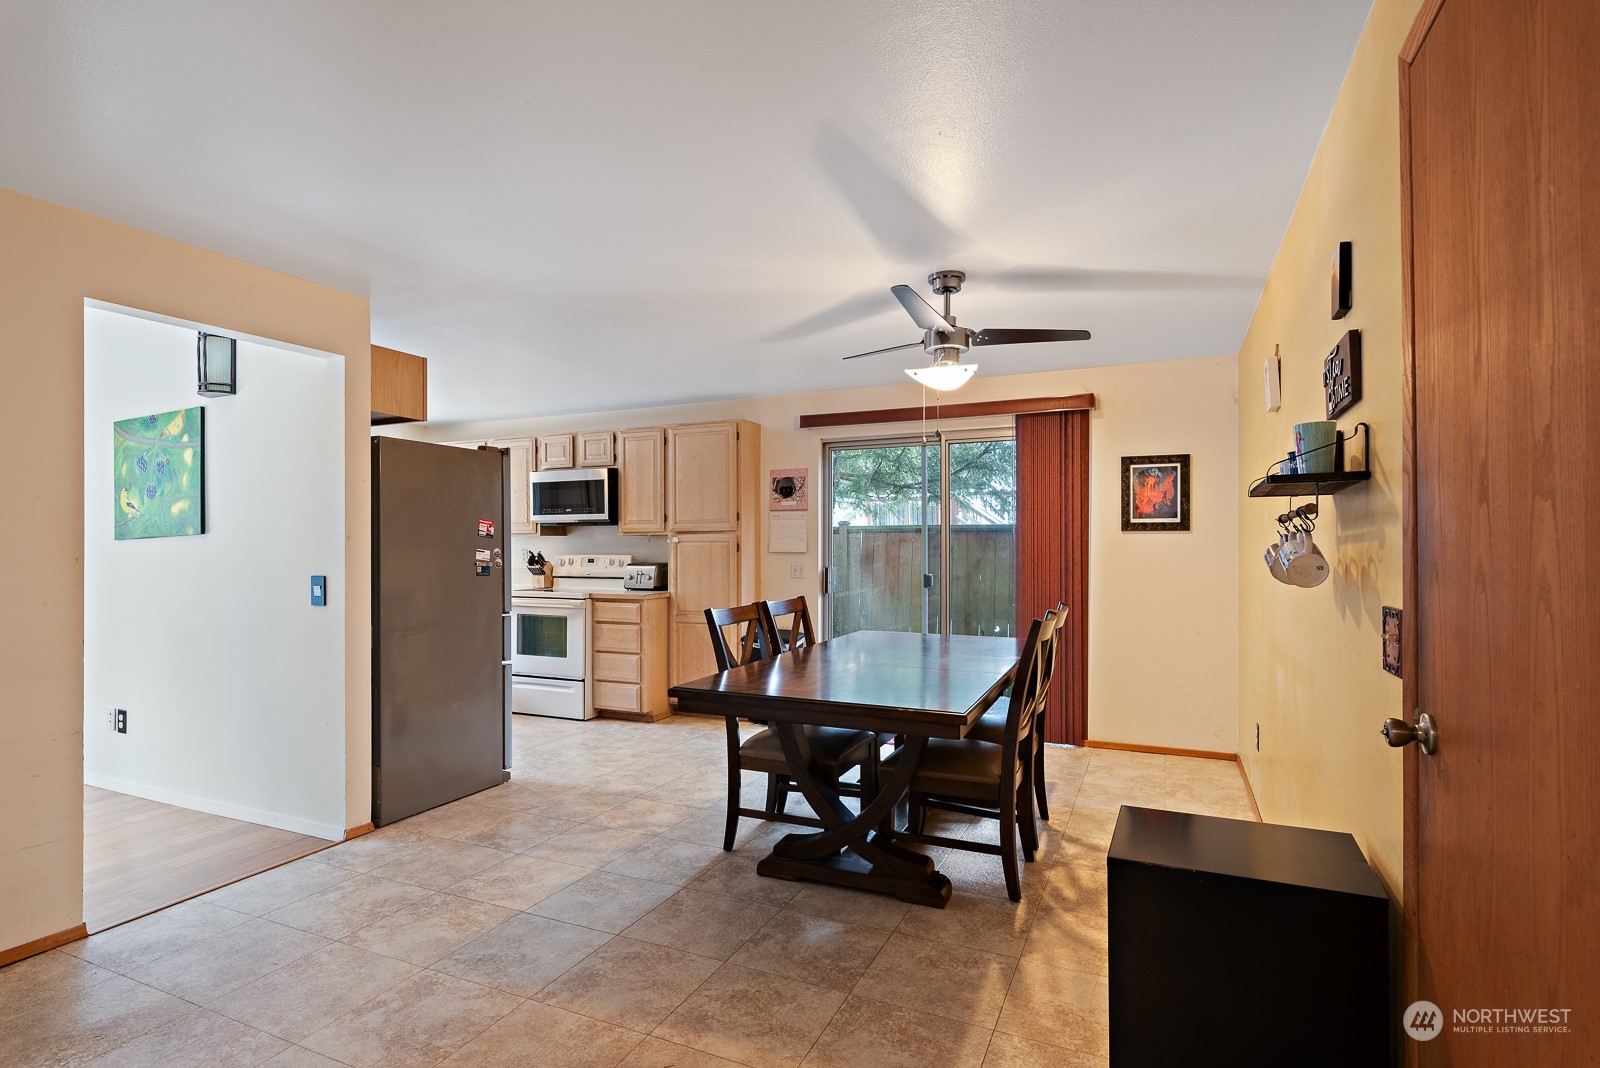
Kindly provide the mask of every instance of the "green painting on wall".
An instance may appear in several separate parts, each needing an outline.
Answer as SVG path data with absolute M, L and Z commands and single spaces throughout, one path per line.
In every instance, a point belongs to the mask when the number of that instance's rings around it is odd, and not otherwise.
M 120 540 L 193 535 L 205 533 L 204 502 L 203 427 L 204 407 L 195 407 L 114 422 L 113 478 L 114 538 Z

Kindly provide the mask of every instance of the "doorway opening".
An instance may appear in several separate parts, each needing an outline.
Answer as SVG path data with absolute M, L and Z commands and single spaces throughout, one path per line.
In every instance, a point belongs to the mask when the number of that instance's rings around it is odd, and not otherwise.
M 345 835 L 343 359 L 237 334 L 238 395 L 198 395 L 197 362 L 202 325 L 88 300 L 84 310 L 84 916 L 91 934 L 326 847 Z
M 1016 626 L 1016 441 L 1010 429 L 835 442 L 825 444 L 825 489 L 831 526 L 823 564 L 827 569 L 824 627 L 830 637 L 861 630 L 1012 636 Z

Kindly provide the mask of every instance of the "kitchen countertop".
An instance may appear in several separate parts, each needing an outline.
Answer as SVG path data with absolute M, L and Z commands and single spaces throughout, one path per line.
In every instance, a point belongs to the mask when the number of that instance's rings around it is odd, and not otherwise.
M 513 589 L 511 594 L 513 599 L 531 599 L 552 598 L 579 599 L 595 597 L 611 599 L 649 599 L 668 596 L 669 590 L 627 590 L 597 591 L 549 590 Z

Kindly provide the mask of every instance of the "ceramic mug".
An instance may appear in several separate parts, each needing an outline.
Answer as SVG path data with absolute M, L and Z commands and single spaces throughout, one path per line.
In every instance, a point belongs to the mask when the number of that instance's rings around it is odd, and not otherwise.
M 1292 584 L 1285 571 L 1279 554 L 1282 547 L 1283 536 L 1280 535 L 1280 542 L 1269 547 L 1265 550 L 1264 559 L 1271 575 L 1279 582 L 1285 584 Z
M 1314 473 L 1332 473 L 1334 469 L 1337 423 L 1331 420 L 1324 420 L 1293 424 L 1295 450 L 1299 458 L 1299 472 L 1303 474 Z
M 1330 565 L 1308 534 L 1302 534 L 1303 543 L 1297 552 L 1283 565 L 1288 581 L 1297 586 L 1304 588 L 1311 588 L 1319 585 L 1327 579 L 1330 573 Z

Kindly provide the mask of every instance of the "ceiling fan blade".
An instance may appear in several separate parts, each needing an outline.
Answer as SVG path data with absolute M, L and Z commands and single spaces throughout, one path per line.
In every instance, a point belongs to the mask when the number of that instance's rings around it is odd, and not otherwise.
M 831 124 L 823 126 L 814 141 L 814 151 L 822 167 L 882 249 L 895 260 L 925 263 L 943 259 L 969 245 L 965 238 L 949 226 L 880 161 Z
M 1100 269 L 1047 266 L 1020 266 L 983 272 L 983 280 L 996 286 L 1027 291 L 1046 291 L 1067 290 L 1090 291 L 1201 289 L 1260 287 L 1264 282 L 1264 278 L 1217 272 L 1188 272 Z
M 923 345 L 921 341 L 914 342 L 890 347 L 857 354 L 842 358 L 847 360 L 882 354 L 897 351 L 911 349 L 922 349 Z
M 890 288 L 892 293 L 919 327 L 925 330 L 935 330 L 948 333 L 952 328 L 950 323 L 908 285 L 897 285 Z
M 875 289 L 857 294 L 782 328 L 762 338 L 768 342 L 794 340 L 874 317 L 889 311 L 893 306 L 882 300 L 882 289 Z
M 972 335 L 971 346 L 1076 341 L 1090 340 L 1091 336 L 1088 330 L 1058 329 L 993 329 L 978 332 Z

